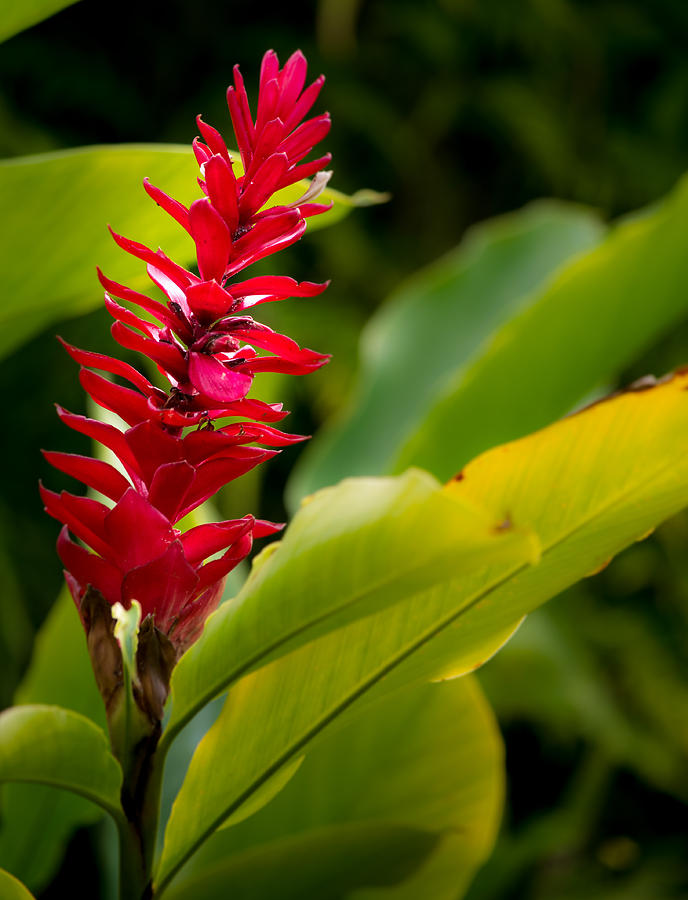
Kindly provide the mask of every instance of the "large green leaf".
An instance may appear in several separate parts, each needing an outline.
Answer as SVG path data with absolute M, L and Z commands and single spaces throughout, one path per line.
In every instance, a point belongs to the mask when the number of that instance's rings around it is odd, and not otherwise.
M 62 9 L 74 3 L 78 0 L 20 0 L 20 2 L 5 2 L 0 9 L 0 41 L 3 41 L 58 12 Z
M 497 554 L 501 562 L 516 568 L 532 553 L 528 538 L 518 531 L 496 532 L 495 523 L 486 513 L 441 490 L 437 482 L 425 473 L 413 470 L 399 479 L 350 480 L 317 496 L 300 510 L 282 542 L 270 545 L 258 559 L 248 582 L 237 598 L 221 607 L 207 622 L 201 639 L 183 656 L 172 675 L 173 714 L 163 739 L 165 748 L 176 732 L 200 707 L 242 674 L 332 629 L 398 601 L 401 597 L 449 582 L 459 572 L 469 573 L 466 586 Z
M 520 211 L 474 227 L 456 250 L 413 276 L 392 295 L 363 330 L 360 349 L 361 369 L 348 409 L 316 435 L 303 452 L 288 485 L 288 498 L 293 506 L 300 497 L 349 475 L 385 474 L 391 471 L 400 448 L 414 433 L 448 385 L 460 375 L 467 377 L 471 367 L 485 352 L 494 334 L 538 297 L 561 263 L 597 244 L 604 231 L 599 219 L 584 208 L 551 201 L 533 204 Z M 463 438 L 475 425 L 463 420 L 455 431 Z
M 683 237 L 688 227 L 688 180 L 684 179 L 657 208 L 618 223 L 598 246 L 564 263 L 553 276 L 542 263 L 540 285 L 534 278 L 523 288 L 523 275 L 514 278 L 513 294 L 502 286 L 511 273 L 501 269 L 500 223 L 488 227 L 485 251 L 482 257 L 469 246 L 456 258 L 463 264 L 443 289 L 439 305 L 431 271 L 425 284 L 422 277 L 373 321 L 364 339 L 364 369 L 360 379 L 375 386 L 365 390 L 352 418 L 312 443 L 289 494 L 294 498 L 347 475 L 398 472 L 417 464 L 443 479 L 483 449 L 523 435 L 561 416 L 593 391 L 618 375 L 619 371 L 688 312 L 684 285 L 688 277 L 688 264 Z M 521 246 L 515 241 L 513 250 L 525 254 L 521 264 L 526 270 L 537 250 L 538 233 L 527 230 L 532 211 L 526 211 L 524 224 L 516 217 L 513 228 L 522 229 Z M 389 421 L 410 395 L 414 417 L 401 415 L 399 428 Z M 409 383 L 417 379 L 425 388 L 423 405 L 412 405 L 418 390 Z M 556 265 L 557 257 L 540 235 L 544 260 Z M 471 322 L 484 318 L 486 328 L 476 336 Z M 501 319 L 491 309 L 506 300 L 505 315 Z M 594 240 L 594 224 L 588 224 L 588 241 Z M 434 381 L 426 386 L 426 370 Z M 449 337 L 437 338 L 449 329 Z
M 111 277 L 144 291 L 149 283 L 143 265 L 117 247 L 105 228 L 108 223 L 118 232 L 154 247 L 162 246 L 167 254 L 183 265 L 196 259 L 192 241 L 183 229 L 144 194 L 140 185 L 144 176 L 186 205 L 199 196 L 196 163 L 190 148 L 178 145 L 126 145 L 90 147 L 0 162 L 0 204 L 5 212 L 3 241 L 0 247 L 0 355 L 5 354 L 55 321 L 98 307 L 102 302 L 102 291 L 94 274 L 97 264 Z M 327 189 L 322 198 L 335 204 L 332 210 L 311 220 L 315 228 L 332 223 L 346 213 L 351 206 L 367 198 L 351 198 Z M 300 182 L 278 193 L 279 202 L 291 202 L 303 193 L 304 183 Z
M 520 532 L 531 544 L 531 559 L 515 562 L 512 546 L 507 560 L 458 565 L 452 577 L 425 584 L 398 582 L 396 602 L 292 652 L 285 663 L 278 660 L 267 667 L 256 684 L 242 730 L 243 762 L 225 782 L 212 776 L 222 770 L 235 727 L 234 693 L 193 759 L 169 821 L 158 881 L 166 881 L 217 825 L 243 805 L 278 770 L 308 749 L 326 728 L 367 695 L 368 701 L 419 679 L 456 677 L 495 649 L 521 616 L 598 567 L 688 503 L 688 374 L 683 373 L 654 388 L 626 393 L 564 420 L 536 434 L 489 451 L 476 459 L 440 492 L 463 501 L 455 513 L 470 522 L 477 510 L 502 534 Z M 271 589 L 273 610 L 290 603 L 291 597 L 284 594 L 286 564 L 277 550 L 265 561 L 243 595 L 244 608 L 260 596 L 266 609 Z M 352 568 L 361 569 L 365 551 L 375 558 L 378 547 L 368 542 L 354 560 L 333 541 L 323 560 L 329 576 L 313 588 L 323 604 L 330 604 L 338 582 L 330 573 L 338 572 L 345 588 Z M 328 503 L 319 507 L 321 529 L 327 530 Z M 337 488 L 325 492 L 336 511 Z M 375 481 L 363 479 L 360 490 L 369 492 Z
M 286 788 L 261 812 L 237 826 L 217 832 L 198 855 L 187 878 L 171 891 L 170 898 L 203 900 L 230 895 L 252 898 L 348 896 L 350 889 L 405 881 L 384 895 L 396 898 L 422 896 L 454 900 L 491 848 L 498 825 L 503 793 L 502 745 L 494 719 L 475 681 L 469 677 L 449 683 L 416 687 L 383 704 L 326 739 L 310 755 Z M 264 674 L 259 672 L 244 680 L 233 693 L 235 726 L 244 728 L 252 694 Z M 243 743 L 238 734 L 233 753 L 226 756 L 230 772 Z
M 101 808 L 81 796 L 42 785 L 10 783 L 3 786 L 0 831 L 0 863 L 36 890 L 46 884 L 55 870 L 69 836 L 76 827 L 97 821 L 103 814 Z M 58 705 L 77 711 L 105 728 L 104 707 L 94 681 L 82 626 L 73 601 L 65 588 L 39 631 L 35 644 L 31 664 L 15 697 L 15 703 L 26 704 L 38 703 Z
M 0 714 L 0 782 L 13 781 L 37 783 L 70 790 L 99 805 L 117 819 L 122 817 L 119 801 L 122 776 L 120 767 L 110 752 L 105 733 L 89 719 L 74 712 L 60 707 L 43 705 L 28 705 L 9 708 Z
M 33 896 L 24 885 L 8 872 L 0 869 L 0 896 L 5 900 L 33 900 Z

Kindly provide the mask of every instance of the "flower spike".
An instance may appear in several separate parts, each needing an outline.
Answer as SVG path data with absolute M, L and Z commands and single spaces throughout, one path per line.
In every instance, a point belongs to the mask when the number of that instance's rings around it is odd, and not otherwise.
M 328 113 L 306 119 L 323 83 L 322 76 L 306 88 L 306 58 L 297 50 L 281 69 L 273 50 L 263 58 L 255 120 L 238 66 L 226 98 L 243 167 L 243 175 L 219 131 L 198 116 L 199 136 L 193 143 L 202 195 L 187 207 L 144 178 L 146 194 L 189 233 L 195 245 L 198 276 L 164 254 L 110 230 L 117 245 L 145 265 L 149 278 L 167 299 L 164 303 L 114 281 L 98 270 L 116 343 L 151 360 L 167 381 L 164 389 L 156 386 L 135 367 L 114 357 L 62 344 L 80 368 L 80 384 L 96 403 L 121 417 L 121 428 L 57 408 L 64 424 L 110 449 L 117 464 L 77 454 L 44 451 L 49 464 L 98 493 L 102 500 L 40 488 L 46 511 L 63 524 L 56 544 L 66 579 L 87 631 L 102 621 L 103 609 L 120 604 L 127 610 L 135 599 L 142 609 L 141 647 L 155 639 L 167 646 L 174 662 L 200 634 L 207 617 L 219 603 L 226 575 L 250 552 L 253 539 L 273 534 L 282 527 L 250 516 L 181 530 L 179 521 L 229 482 L 304 437 L 281 432 L 271 425 L 287 415 L 280 405 L 248 398 L 255 375 L 265 371 L 305 374 L 325 364 L 330 357 L 305 348 L 254 320 L 246 311 L 264 303 L 319 295 L 328 285 L 300 282 L 284 275 L 235 278 L 252 264 L 301 238 L 308 218 L 330 207 L 313 202 L 327 183 L 330 154 L 303 161 L 331 127 Z M 313 179 L 296 203 L 284 203 L 274 194 L 304 177 Z M 140 708 L 161 710 L 166 690 Z

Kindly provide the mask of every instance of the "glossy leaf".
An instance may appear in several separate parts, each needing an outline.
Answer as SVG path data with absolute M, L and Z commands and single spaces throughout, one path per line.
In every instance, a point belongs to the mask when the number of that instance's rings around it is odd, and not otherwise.
M 74 4 L 78 0 L 21 0 L 21 2 L 12 2 L 4 3 L 0 9 L 0 41 L 4 41 L 25 29 L 40 22 L 68 6 Z
M 506 220 L 521 238 L 512 248 L 524 256 L 514 269 L 512 294 L 504 282 L 513 274 L 504 264 L 500 231 L 509 227 L 501 220 L 487 225 L 483 257 L 469 244 L 455 258 L 462 264 L 438 294 L 432 269 L 415 281 L 371 322 L 364 336 L 362 383 L 374 385 L 363 389 L 352 416 L 311 443 L 289 489 L 292 499 L 351 474 L 387 474 L 417 464 L 443 479 L 485 448 L 519 437 L 564 414 L 610 380 L 685 315 L 688 304 L 683 286 L 688 278 L 688 264 L 682 237 L 688 226 L 688 180 L 684 179 L 660 205 L 615 225 L 604 240 L 583 254 L 585 243 L 569 245 L 574 257 L 557 256 L 531 223 L 539 207 Z M 550 270 L 543 265 L 539 284 L 534 278 L 523 290 L 524 272 L 531 272 L 539 241 Z M 410 414 L 401 414 L 399 428 L 389 421 L 410 396 Z M 596 243 L 594 219 L 588 223 L 588 248 Z M 431 349 L 418 348 L 418 335 L 424 335 Z M 420 390 L 424 390 L 423 403 L 413 403 Z M 504 302 L 504 313 L 494 312 Z
M 17 781 L 43 784 L 72 791 L 99 805 L 117 819 L 121 816 L 119 797 L 121 785 L 121 769 L 111 754 L 105 733 L 88 719 L 72 711 L 53 706 L 38 705 L 12 707 L 0 714 L 0 782 Z
M 237 598 L 221 607 L 207 622 L 202 637 L 183 656 L 172 675 L 173 714 L 162 742 L 167 745 L 177 731 L 200 707 L 249 670 L 347 622 L 372 613 L 405 597 L 449 582 L 461 571 L 469 584 L 497 554 L 502 564 L 516 568 L 532 554 L 528 536 L 516 531 L 503 534 L 495 530 L 497 523 L 482 511 L 443 491 L 435 480 L 421 471 L 412 471 L 398 479 L 350 480 L 313 498 L 298 512 L 283 541 L 270 545 L 257 559 L 249 580 Z
M 78 795 L 37 784 L 8 783 L 2 787 L 2 820 L 0 824 L 0 863 L 37 891 L 47 883 L 59 862 L 64 847 L 72 831 L 80 825 L 93 823 L 102 817 L 104 811 L 100 807 Z M 38 633 L 30 666 L 15 697 L 15 702 L 22 704 L 43 703 L 57 705 L 75 710 L 105 728 L 104 708 L 93 677 L 82 627 L 73 601 L 65 587 Z
M 432 584 L 399 584 L 396 602 L 292 652 L 288 679 L 278 661 L 267 667 L 251 697 L 250 713 L 244 718 L 243 746 L 252 750 L 227 782 L 214 782 L 214 790 L 202 792 L 198 786 L 223 766 L 235 727 L 234 693 L 193 759 L 172 813 L 158 878 L 166 880 L 222 820 L 234 812 L 281 767 L 305 751 L 326 728 L 367 695 L 368 701 L 420 679 L 456 677 L 492 653 L 523 615 L 585 575 L 592 573 L 622 548 L 645 536 L 656 524 L 688 504 L 688 374 L 681 374 L 651 389 L 633 391 L 603 402 L 519 441 L 493 449 L 475 460 L 441 492 L 462 502 L 461 513 L 468 521 L 477 509 L 502 535 L 521 533 L 530 545 L 530 557 L 515 565 L 512 552 L 502 564 L 497 558 L 474 569 L 462 562 L 452 578 Z M 271 591 L 274 610 L 288 603 L 279 548 L 262 565 L 242 596 L 245 607 L 261 594 L 266 605 Z M 327 569 L 346 581 L 353 561 L 335 545 L 328 549 Z M 322 602 L 330 604 L 336 578 L 313 587 Z M 319 508 L 321 528 L 326 529 L 328 504 Z M 361 489 L 369 493 L 372 480 L 362 480 Z M 368 554 L 377 555 L 377 546 L 368 544 Z M 324 492 L 322 497 L 336 497 L 336 490 Z
M 33 900 L 33 896 L 29 891 L 22 883 L 9 873 L 0 868 L 0 896 L 5 900 Z
M 97 308 L 102 302 L 102 291 L 94 273 L 98 264 L 110 278 L 146 291 L 150 285 L 144 266 L 116 246 L 105 226 L 154 247 L 162 246 L 166 253 L 182 264 L 189 264 L 195 259 L 194 244 L 184 230 L 145 196 L 140 184 L 144 176 L 187 205 L 198 196 L 197 166 L 190 148 L 177 145 L 123 145 L 92 147 L 8 160 L 0 163 L 0 202 L 6 212 L 4 238 L 0 250 L 0 286 L 4 300 L 0 314 L 0 355 L 4 355 L 53 322 Z M 323 202 L 333 201 L 334 209 L 309 221 L 309 228 L 321 227 L 337 220 L 349 210 L 356 200 L 326 188 Z M 298 183 L 277 193 L 278 202 L 291 202 L 303 193 L 305 183 Z
M 171 898 L 204 900 L 229 895 L 269 900 L 274 897 L 330 896 L 334 888 L 343 896 L 351 889 L 403 882 L 385 894 L 393 898 L 431 896 L 436 900 L 455 900 L 475 868 L 490 851 L 498 826 L 503 794 L 502 746 L 496 723 L 475 681 L 470 677 L 441 685 L 420 685 L 379 706 L 321 742 L 284 790 L 264 810 L 238 826 L 217 833 L 200 852 L 188 877 L 169 893 Z M 233 721 L 242 728 L 256 687 L 260 696 L 261 671 L 246 679 L 231 695 L 239 705 Z M 285 671 L 290 667 L 288 658 L 276 664 Z

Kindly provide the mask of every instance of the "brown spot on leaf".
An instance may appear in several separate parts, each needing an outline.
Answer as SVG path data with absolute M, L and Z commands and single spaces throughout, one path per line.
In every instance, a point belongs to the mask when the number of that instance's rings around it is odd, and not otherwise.
M 671 382 L 677 375 L 688 374 L 688 366 L 686 366 L 657 379 L 654 375 L 648 374 L 637 379 L 624 388 L 619 389 L 568 414 L 565 418 L 573 416 L 626 394 L 633 393 L 642 393 Z M 688 390 L 688 386 L 683 389 Z
M 463 469 L 456 474 L 452 477 L 451 481 L 458 482 L 459 482 L 465 479 L 465 475 L 463 471 Z
M 500 522 L 493 528 L 496 533 L 503 533 L 510 530 L 514 527 L 511 519 L 509 515 L 507 514 L 504 519 Z

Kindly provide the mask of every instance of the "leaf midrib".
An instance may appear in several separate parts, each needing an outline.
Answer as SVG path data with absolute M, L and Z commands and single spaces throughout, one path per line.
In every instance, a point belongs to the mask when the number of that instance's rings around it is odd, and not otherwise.
M 320 718 L 299 740 L 293 742 L 288 749 L 251 784 L 234 802 L 229 805 L 221 816 L 217 817 L 160 883 L 159 890 L 160 894 L 179 870 L 225 819 L 235 811 L 267 780 L 279 770 L 293 755 L 301 750 L 321 731 L 378 682 L 411 655 L 509 581 L 530 567 L 530 563 L 521 565 L 478 594 L 464 606 L 450 614 L 426 632 L 417 640 L 377 670 L 328 713 Z M 609 503 L 597 508 L 596 512 L 565 532 L 542 551 L 543 559 L 575 534 L 585 529 L 596 519 L 608 513 L 638 490 L 636 485 L 619 493 Z M 667 463 L 658 469 L 651 479 L 644 479 L 641 483 L 646 489 L 664 476 L 666 472 L 675 468 L 675 463 Z

